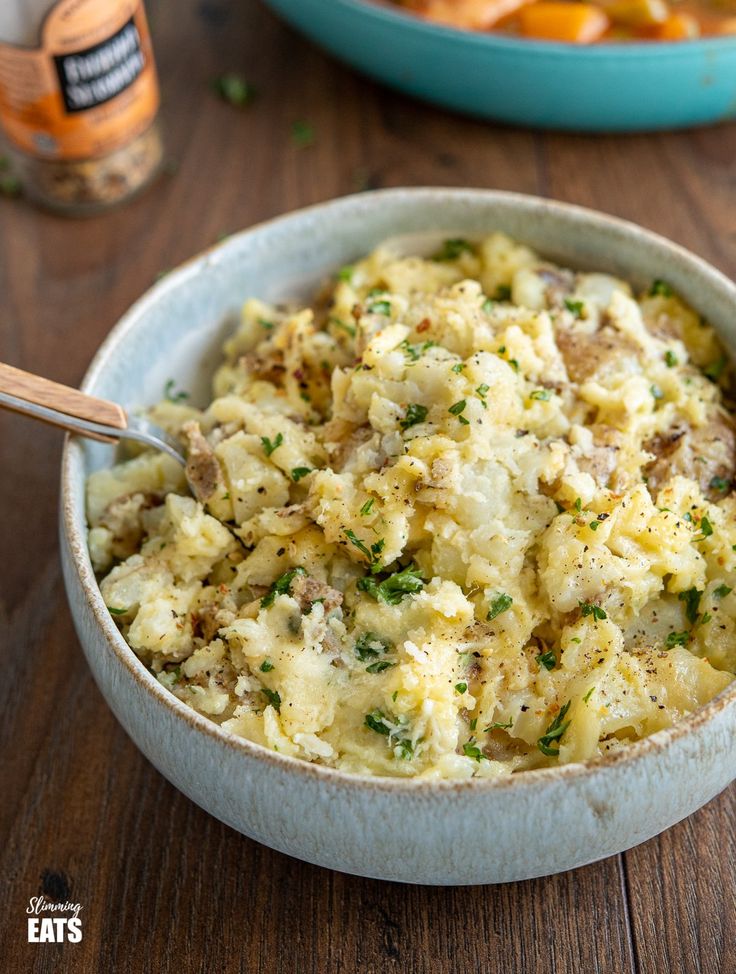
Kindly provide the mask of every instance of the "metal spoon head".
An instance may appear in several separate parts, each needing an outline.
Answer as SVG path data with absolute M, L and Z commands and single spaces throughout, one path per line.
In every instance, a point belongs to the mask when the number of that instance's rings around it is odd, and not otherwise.
M 131 439 L 143 443 L 167 454 L 186 468 L 186 460 L 183 447 L 181 442 L 143 416 L 128 416 L 128 428 L 119 432 L 121 439 Z

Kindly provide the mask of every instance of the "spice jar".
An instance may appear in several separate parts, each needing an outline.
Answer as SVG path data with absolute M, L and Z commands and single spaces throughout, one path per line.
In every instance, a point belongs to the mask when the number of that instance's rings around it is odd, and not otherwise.
M 143 0 L 0 0 L 0 120 L 27 194 L 40 203 L 75 216 L 93 212 L 127 199 L 148 184 L 161 167 L 163 148 L 158 124 L 159 90 Z

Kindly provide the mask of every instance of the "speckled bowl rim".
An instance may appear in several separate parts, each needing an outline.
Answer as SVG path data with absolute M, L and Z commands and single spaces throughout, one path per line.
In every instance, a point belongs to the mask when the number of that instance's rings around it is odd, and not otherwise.
M 736 680 L 705 705 L 672 726 L 631 744 L 622 750 L 586 761 L 527 771 L 496 778 L 437 779 L 385 777 L 343 771 L 278 753 L 229 731 L 188 707 L 160 684 L 126 643 L 105 606 L 89 557 L 86 538 L 86 525 L 75 517 L 73 486 L 76 467 L 83 476 L 83 458 L 81 444 L 68 435 L 65 440 L 61 470 L 61 521 L 80 582 L 106 644 L 141 689 L 195 730 L 204 733 L 218 746 L 233 749 L 252 759 L 271 763 L 294 774 L 316 776 L 332 786 L 363 789 L 459 792 L 470 788 L 492 792 L 500 789 L 541 787 L 554 782 L 601 774 L 616 766 L 632 764 L 660 751 L 711 721 L 721 710 L 736 704 Z M 139 298 L 112 329 L 93 358 L 79 388 L 88 392 L 108 359 L 147 310 L 148 303 L 156 300 L 166 290 L 180 287 L 212 253 L 245 236 L 286 223 L 296 217 L 339 208 L 365 197 L 390 207 L 392 200 L 408 196 L 436 200 L 439 195 L 458 199 L 471 197 L 551 211 L 635 237 L 645 236 L 648 241 L 699 271 L 713 287 L 724 292 L 736 306 L 736 285 L 709 263 L 668 239 L 638 225 L 591 209 L 527 194 L 493 190 L 421 187 L 387 189 L 337 198 L 297 210 L 254 225 L 205 250 L 178 266 Z

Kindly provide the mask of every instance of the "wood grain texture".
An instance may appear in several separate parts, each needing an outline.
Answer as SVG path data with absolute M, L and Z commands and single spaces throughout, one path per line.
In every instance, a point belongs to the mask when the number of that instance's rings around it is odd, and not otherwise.
M 694 817 L 628 854 L 562 876 L 495 888 L 427 889 L 355 879 L 299 863 L 248 841 L 212 819 L 173 789 L 136 751 L 102 701 L 82 660 L 63 595 L 55 540 L 60 435 L 21 418 L 0 415 L 0 549 L 4 553 L 0 591 L 0 730 L 2 746 L 0 969 L 3 973 L 278 972 L 305 974 L 400 971 L 410 974 L 488 971 L 503 974 L 726 974 L 736 971 L 736 792 L 731 788 Z M 40 213 L 16 201 L 0 200 L 0 360 L 75 385 L 109 327 L 158 274 L 230 232 L 278 213 L 365 187 L 432 184 L 498 187 L 558 197 L 638 221 L 682 243 L 736 276 L 736 129 L 732 126 L 679 134 L 608 138 L 530 133 L 451 116 L 360 79 L 307 45 L 252 0 L 148 0 L 162 80 L 169 153 L 179 169 L 125 209 L 77 223 Z M 25 907 L 40 891 L 83 903 L 84 939 L 80 945 L 27 945 Z M 241 70 L 260 91 L 257 100 L 243 112 L 218 102 L 209 90 L 209 80 L 226 70 Z M 296 120 L 314 125 L 316 144 L 301 149 L 290 136 Z M 554 842 L 555 809 L 540 808 L 540 826 Z
M 36 405 L 46 407 L 61 415 L 47 420 L 51 425 L 56 425 L 63 429 L 75 429 L 66 423 L 64 417 L 81 419 L 121 429 L 127 428 L 127 417 L 125 411 L 120 405 L 85 394 L 73 388 L 0 362 L 0 393 L 5 393 L 19 401 L 14 405 L 3 403 L 4 408 L 13 409 L 25 415 L 33 415 L 32 407 Z M 109 437 L 93 437 L 109 440 Z M 28 412 L 25 407 L 31 407 Z

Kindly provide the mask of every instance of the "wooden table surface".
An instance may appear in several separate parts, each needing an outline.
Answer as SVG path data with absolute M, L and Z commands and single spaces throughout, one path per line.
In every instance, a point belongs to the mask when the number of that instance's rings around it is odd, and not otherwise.
M 0 972 L 299 972 L 497 972 L 503 974 L 736 972 L 736 790 L 731 788 L 690 819 L 624 855 L 564 875 L 506 886 L 446 889 L 393 885 L 335 874 L 270 851 L 217 822 L 176 791 L 139 754 L 107 709 L 83 661 L 63 594 L 56 538 L 60 435 L 22 419 L 0 415 L 0 549 L 3 559 L 0 593 L 2 799 L 0 803 Z M 642 223 L 685 245 L 736 276 L 736 126 L 636 137 L 589 137 L 520 131 L 453 116 L 380 88 L 327 59 L 251 0 L 148 0 L 163 87 L 169 154 L 177 169 L 127 208 L 77 223 L 40 213 L 20 201 L 0 200 L 0 359 L 69 384 L 78 383 L 95 349 L 119 316 L 156 276 L 227 233 L 282 212 L 370 186 L 445 185 L 511 189 L 580 203 Z M 83 904 L 82 944 L 27 944 L 25 911 L 30 897 L 43 893 Z M 215 100 L 208 83 L 225 70 L 241 71 L 258 89 L 257 101 L 241 112 Z M 310 148 L 294 143 L 292 125 L 300 120 L 312 124 L 316 140 Z M 553 810 L 544 810 L 553 842 Z

